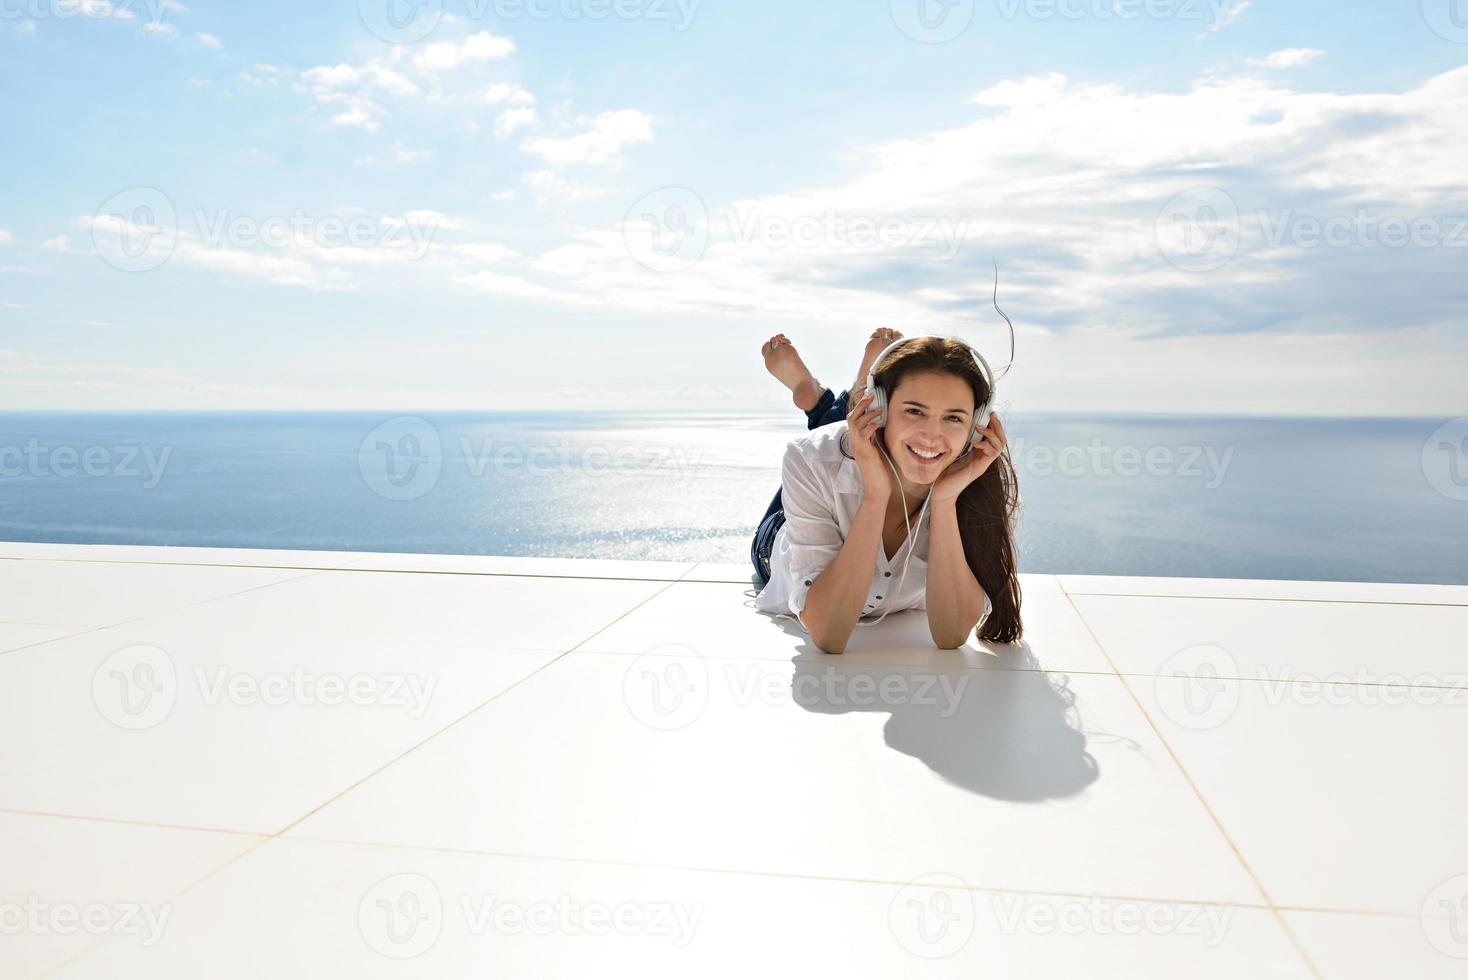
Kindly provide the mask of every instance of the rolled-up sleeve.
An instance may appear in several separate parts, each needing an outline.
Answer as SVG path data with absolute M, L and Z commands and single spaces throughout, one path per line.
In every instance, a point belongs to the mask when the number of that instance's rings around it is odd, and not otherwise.
M 786 519 L 784 533 L 792 579 L 789 608 L 798 618 L 803 610 L 810 587 L 827 566 L 836 558 L 844 541 L 834 509 L 833 488 L 829 480 L 823 480 L 796 443 L 791 443 L 786 450 L 782 464 L 782 501 Z

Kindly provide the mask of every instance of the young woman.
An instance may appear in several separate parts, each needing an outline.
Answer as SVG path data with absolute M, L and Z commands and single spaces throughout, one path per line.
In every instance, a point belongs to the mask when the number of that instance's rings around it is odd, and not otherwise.
M 750 554 L 762 586 L 755 607 L 766 612 L 793 613 L 822 651 L 841 654 L 860 618 L 903 609 L 925 609 L 934 644 L 946 650 L 962 646 L 978 624 L 980 639 L 1003 643 L 1019 641 L 1022 631 L 1012 528 L 1019 497 L 1002 424 L 996 415 L 964 445 L 976 409 L 990 400 L 989 383 L 962 340 L 922 336 L 902 342 L 874 366 L 874 382 L 889 393 L 889 418 L 883 427 L 864 384 L 873 360 L 902 335 L 884 328 L 871 335 L 855 385 L 837 397 L 815 379 L 787 338 L 777 334 L 761 348 L 769 371 L 790 388 L 813 433 L 788 444 L 782 466 L 782 484 L 755 533 Z

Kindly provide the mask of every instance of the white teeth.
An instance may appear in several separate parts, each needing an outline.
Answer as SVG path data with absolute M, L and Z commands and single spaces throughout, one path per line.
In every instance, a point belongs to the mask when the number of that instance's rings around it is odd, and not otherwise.
M 930 454 L 924 453 L 910 446 L 909 447 L 910 452 L 922 459 L 927 460 L 932 460 L 938 458 L 941 454 L 941 452 L 934 452 Z

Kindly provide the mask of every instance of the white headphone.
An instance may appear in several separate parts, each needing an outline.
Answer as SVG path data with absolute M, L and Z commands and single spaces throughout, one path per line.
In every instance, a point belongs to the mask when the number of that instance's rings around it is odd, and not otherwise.
M 973 436 L 977 429 L 986 427 L 989 421 L 995 396 L 997 382 L 988 362 L 970 345 L 958 338 L 926 335 L 917 337 L 902 338 L 887 346 L 872 363 L 866 379 L 866 391 L 874 396 L 872 407 L 880 412 L 880 426 L 887 425 L 890 394 L 886 389 L 876 383 L 875 376 L 879 365 L 890 353 L 903 344 L 917 339 L 936 339 L 953 340 L 961 344 L 972 356 L 988 387 L 989 399 L 976 407 L 966 439 L 966 447 L 971 447 Z
M 992 410 L 996 388 L 996 380 L 987 362 L 972 346 L 957 338 L 939 338 L 959 341 L 973 357 L 988 386 L 988 398 L 981 406 L 976 406 L 966 438 L 964 456 L 971 452 L 974 433 L 980 428 L 987 426 Z M 873 361 L 866 379 L 866 392 L 872 395 L 872 407 L 879 412 L 879 426 L 885 427 L 888 421 L 890 393 L 874 381 L 878 366 L 894 350 L 908 341 L 934 338 L 935 334 L 899 339 L 886 347 Z M 892 470 L 903 499 L 904 522 L 907 532 L 904 566 L 895 594 L 900 594 L 906 578 L 915 545 L 915 530 L 908 517 L 905 494 L 895 464 L 879 442 L 878 447 Z M 916 528 L 920 529 L 931 498 L 931 491 L 924 501 L 917 520 Z M 869 623 L 857 622 L 856 626 L 874 626 L 883 621 L 891 609 L 890 604 L 876 620 Z

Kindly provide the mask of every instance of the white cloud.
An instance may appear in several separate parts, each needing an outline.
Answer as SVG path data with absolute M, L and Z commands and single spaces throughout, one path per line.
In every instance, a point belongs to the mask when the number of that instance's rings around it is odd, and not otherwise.
M 14 310 L 18 311 L 23 310 L 27 310 L 31 308 L 29 305 L 4 302 L 6 303 L 0 303 L 0 307 L 10 310 Z
M 333 66 L 320 66 L 304 71 L 302 76 L 308 84 L 321 89 L 333 89 L 354 86 L 362 82 L 363 72 L 354 66 L 344 63 Z
M 66 253 L 71 251 L 71 239 L 69 235 L 65 234 L 61 234 L 53 238 L 42 242 L 41 247 L 43 250 L 61 253 Z
M 516 50 L 513 42 L 484 31 L 452 41 L 442 41 L 414 50 L 405 46 L 392 46 L 385 54 L 362 63 L 322 65 L 296 71 L 261 64 L 240 76 L 242 81 L 255 85 L 275 85 L 282 77 L 293 81 L 297 91 L 308 94 L 326 114 L 332 125 L 376 131 L 391 114 L 399 100 L 413 99 L 434 107 L 447 107 L 458 115 L 461 128 L 479 123 L 471 117 L 474 108 L 489 105 L 520 107 L 534 104 L 534 96 L 517 83 L 501 82 L 486 84 L 481 72 L 466 71 L 455 74 L 454 69 L 487 64 L 507 58 Z M 522 112 L 509 117 L 505 124 L 517 129 L 528 116 Z
M 1247 65 L 1271 69 L 1288 69 L 1308 64 L 1327 54 L 1324 50 L 1308 48 L 1291 48 L 1274 52 L 1263 58 L 1247 58 Z
M 527 105 L 532 104 L 536 101 L 534 96 L 519 84 L 497 83 L 488 88 L 483 94 L 483 100 L 491 104 L 496 104 L 507 102 L 513 105 Z
M 1220 353 L 1221 363 L 1255 364 L 1258 338 L 1272 338 L 1268 350 L 1295 349 L 1324 337 L 1362 336 L 1341 348 L 1375 357 L 1405 330 L 1424 338 L 1463 333 L 1458 284 L 1467 241 L 1468 174 L 1443 162 L 1468 158 L 1468 67 L 1400 93 L 1303 93 L 1255 77 L 1207 78 L 1183 91 L 1138 91 L 1115 85 L 1071 83 L 1061 76 L 1018 79 L 987 88 L 974 98 L 985 114 L 966 125 L 869 147 L 856 177 L 840 184 L 738 201 L 654 200 L 619 228 L 594 227 L 462 285 L 529 295 L 524 283 L 544 285 L 564 304 L 595 304 L 600 310 L 688 317 L 736 316 L 848 329 L 851 323 L 903 322 L 910 331 L 969 332 L 983 319 L 993 255 L 1002 267 L 1001 301 L 1021 326 L 1021 342 L 1074 365 L 1065 341 L 1092 357 L 1112 344 L 1139 365 L 1124 372 L 1135 383 L 1170 371 L 1164 355 L 1195 337 Z M 1169 261 L 1159 244 L 1171 199 L 1200 186 L 1229 196 L 1239 211 L 1239 254 L 1213 271 L 1192 272 Z M 1461 233 L 1463 248 L 1307 247 L 1269 242 L 1272 224 L 1296 215 L 1319 221 L 1358 215 L 1439 221 L 1443 234 Z M 909 238 L 892 244 L 818 235 L 809 243 L 758 234 L 758 228 L 820 223 L 826 217 L 894 222 Z M 654 273 L 633 258 L 691 229 L 709 234 L 703 256 L 677 272 Z M 540 170 L 522 178 L 537 196 L 569 198 L 579 191 L 553 170 Z M 947 220 L 956 253 L 923 246 Z M 1341 385 L 1340 365 L 1311 376 L 1321 384 Z M 649 224 L 677 208 L 677 223 Z M 1369 378 L 1369 360 L 1349 368 Z M 1309 338 L 1291 347 L 1278 338 Z M 742 242 L 740 226 L 757 229 Z
M 509 136 L 519 129 L 533 125 L 539 120 L 536 110 L 530 107 L 521 107 L 506 110 L 498 115 L 495 121 L 495 133 L 501 136 Z
M 369 99 L 344 99 L 345 107 L 331 117 L 331 123 L 336 126 L 365 129 L 370 132 L 380 128 L 379 116 L 386 111 Z
M 607 189 L 576 184 L 554 171 L 548 170 L 538 170 L 525 173 L 521 179 L 522 183 L 530 189 L 539 201 L 560 204 L 572 204 L 606 197 L 610 193 Z
M 150 22 L 143 25 L 142 29 L 147 34 L 171 40 L 177 37 L 179 33 L 177 27 L 159 22 Z
M 281 67 L 266 63 L 260 63 L 238 74 L 241 81 L 252 86 L 263 87 L 277 87 L 280 80 L 290 74 L 288 70 Z
M 219 38 L 213 34 L 202 32 L 196 32 L 192 36 L 195 41 L 202 46 L 210 49 L 219 50 L 223 48 L 223 44 Z
M 468 261 L 478 265 L 514 254 L 508 247 L 486 244 L 452 244 L 442 240 L 443 233 L 465 230 L 464 221 L 430 209 L 415 209 L 399 214 L 373 215 L 358 211 L 312 216 L 318 220 L 304 223 L 284 218 L 272 228 L 265 222 L 252 226 L 247 239 L 232 237 L 223 222 L 210 227 L 141 228 L 113 216 L 88 216 L 77 219 L 80 226 L 88 229 L 103 258 L 118 254 L 124 241 L 148 241 L 168 251 L 161 253 L 170 268 L 187 267 L 219 274 L 324 292 L 354 290 L 367 286 L 382 287 L 396 276 L 416 276 L 433 271 L 441 278 L 460 272 Z
M 1236 0 L 1218 13 L 1217 19 L 1206 29 L 1211 33 L 1223 30 L 1235 23 L 1252 7 L 1252 0 Z
M 501 60 L 509 57 L 516 50 L 514 42 L 507 38 L 498 37 L 487 32 L 480 32 L 456 42 L 441 42 L 430 44 L 415 56 L 413 63 L 418 70 L 430 74 L 453 69 L 468 63 Z
M 0 228 L 0 244 L 13 243 L 15 240 L 13 234 L 6 229 Z
M 564 138 L 543 138 L 526 141 L 520 148 L 553 164 L 580 163 L 606 163 L 614 161 L 625 146 L 651 141 L 653 137 L 652 118 L 636 108 L 600 113 L 593 121 L 590 129 L 575 136 Z

